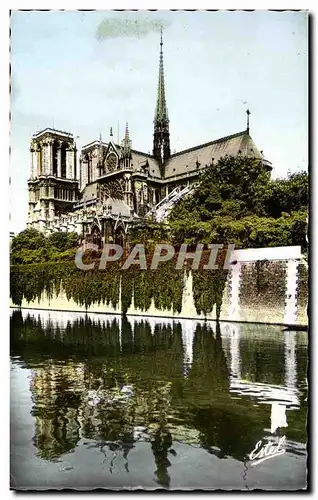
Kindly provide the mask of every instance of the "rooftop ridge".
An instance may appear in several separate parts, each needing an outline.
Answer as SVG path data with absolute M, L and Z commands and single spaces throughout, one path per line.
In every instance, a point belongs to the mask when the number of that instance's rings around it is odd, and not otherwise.
M 82 150 L 92 146 L 92 145 L 96 144 L 106 146 L 108 146 L 108 143 L 106 143 L 98 139 L 95 140 L 90 142 L 82 146 Z
M 232 139 L 241 135 L 249 135 L 247 131 L 248 130 L 245 130 L 240 132 L 226 136 L 223 137 L 200 145 L 194 146 L 190 148 L 172 154 L 169 160 L 179 155 L 193 151 L 205 147 Z
M 69 137 L 74 137 L 74 134 L 69 132 L 64 131 L 50 127 L 46 127 L 45 129 L 41 130 L 40 131 L 35 133 L 32 137 L 37 137 L 42 134 L 46 132 L 51 132 L 56 133 L 63 134 Z
M 106 143 L 97 139 L 93 141 L 82 146 L 81 150 L 83 150 L 92 146 L 95 144 L 97 145 L 101 145 L 100 144 L 106 147 L 108 147 L 108 144 L 110 143 Z M 131 152 L 134 153 L 142 155 L 146 157 L 151 158 L 155 160 L 154 156 L 149 153 L 148 153 L 134 149 L 131 149 Z M 121 148 L 123 147 L 117 144 L 114 144 L 116 148 L 122 149 Z
M 154 156 L 148 153 L 147 153 L 133 149 L 131 149 L 131 152 L 143 155 L 144 156 L 151 158 L 157 161 L 155 157 L 154 159 Z

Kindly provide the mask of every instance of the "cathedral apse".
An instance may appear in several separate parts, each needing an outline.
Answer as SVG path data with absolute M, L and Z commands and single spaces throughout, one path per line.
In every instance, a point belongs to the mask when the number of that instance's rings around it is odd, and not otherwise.
M 198 181 L 203 169 L 212 168 L 221 157 L 241 155 L 254 158 L 260 161 L 266 170 L 271 171 L 271 164 L 257 147 L 250 136 L 249 117 L 250 113 L 247 109 L 247 127 L 243 131 L 171 154 L 169 119 L 166 95 L 163 49 L 163 37 L 161 31 L 160 44 L 158 83 L 153 128 L 152 154 L 134 150 L 127 122 L 124 137 L 120 145 L 114 142 L 112 126 L 108 142 L 104 142 L 101 136 L 78 150 L 73 134 L 50 128 L 43 129 L 32 136 L 30 147 L 31 160 L 31 173 L 28 183 L 29 197 L 28 226 L 48 234 L 58 231 L 77 233 L 85 242 L 93 242 L 100 247 L 107 242 L 123 243 L 129 228 L 149 220 L 160 222 L 166 219 L 168 212 L 177 200 L 188 194 L 191 187 Z

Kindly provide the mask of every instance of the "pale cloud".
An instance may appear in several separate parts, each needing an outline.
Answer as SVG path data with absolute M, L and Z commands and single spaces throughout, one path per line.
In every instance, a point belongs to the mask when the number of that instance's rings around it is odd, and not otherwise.
M 131 13 L 128 15 L 121 13 L 120 17 L 111 17 L 103 19 L 99 24 L 96 30 L 96 37 L 99 42 L 111 38 L 134 37 L 141 38 L 153 32 L 159 32 L 161 27 L 166 27 L 170 24 L 164 19 L 154 19 L 146 16 L 142 13 L 137 14 L 133 17 Z

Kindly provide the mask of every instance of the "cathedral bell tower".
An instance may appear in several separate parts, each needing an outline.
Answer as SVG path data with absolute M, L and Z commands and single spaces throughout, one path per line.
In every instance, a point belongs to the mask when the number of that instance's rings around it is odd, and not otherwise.
M 164 166 L 170 155 L 170 144 L 169 121 L 165 95 L 164 73 L 163 56 L 163 49 L 162 28 L 161 30 L 160 50 L 159 69 L 158 89 L 157 96 L 157 102 L 155 111 L 154 124 L 153 147 L 153 156 L 159 161 L 160 165 L 161 174 L 163 177 L 164 170 Z
M 78 199 L 78 184 L 76 168 L 76 145 L 72 134 L 54 129 L 46 128 L 32 136 L 30 149 L 31 155 L 31 175 L 28 181 L 29 199 L 28 227 L 33 227 L 41 231 L 52 231 L 55 223 L 55 219 L 65 215 L 72 210 L 74 204 Z

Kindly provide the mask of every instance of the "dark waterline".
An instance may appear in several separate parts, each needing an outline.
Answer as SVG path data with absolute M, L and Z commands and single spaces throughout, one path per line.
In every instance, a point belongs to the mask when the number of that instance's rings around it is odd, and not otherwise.
M 11 317 L 11 487 L 16 489 L 33 488 L 110 488 L 255 489 L 291 490 L 306 488 L 307 332 L 282 331 L 280 326 L 235 324 L 152 318 L 127 318 L 42 311 L 13 310 Z M 285 453 L 255 465 L 248 457 L 257 443 L 276 442 L 285 435 Z

